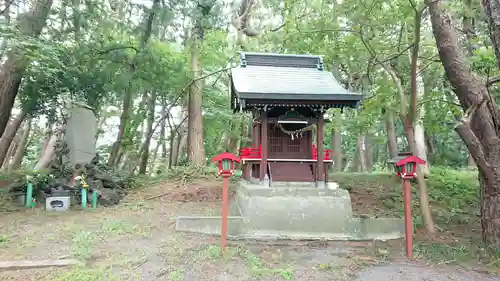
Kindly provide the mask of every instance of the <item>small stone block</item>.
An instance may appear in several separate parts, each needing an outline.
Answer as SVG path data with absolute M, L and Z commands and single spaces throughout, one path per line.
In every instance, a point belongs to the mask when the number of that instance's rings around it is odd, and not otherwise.
M 63 196 L 59 197 L 48 197 L 46 198 L 45 207 L 46 211 L 65 211 L 69 210 L 70 204 L 70 197 L 68 196 Z

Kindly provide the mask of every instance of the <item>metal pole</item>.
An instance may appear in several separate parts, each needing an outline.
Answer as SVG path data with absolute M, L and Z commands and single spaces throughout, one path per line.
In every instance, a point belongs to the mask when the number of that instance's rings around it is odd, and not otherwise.
M 92 194 L 92 208 L 95 209 L 96 209 L 97 205 L 97 191 L 94 190 Z
M 409 179 L 403 178 L 403 198 L 404 208 L 405 230 L 405 234 L 406 258 L 413 258 L 412 243 L 413 225 L 412 221 L 411 210 L 411 189 Z
M 30 208 L 32 207 L 33 193 L 33 186 L 31 182 L 28 182 L 27 186 L 27 190 L 25 200 L 25 206 L 26 208 Z
M 221 248 L 225 248 L 227 244 L 227 225 L 228 213 L 228 209 L 229 191 L 228 193 L 229 185 L 229 177 L 227 176 L 223 176 L 224 178 L 223 193 L 222 212 L 222 217 L 221 238 Z
M 86 209 L 87 205 L 87 190 L 85 188 L 81 188 L 81 203 L 82 209 Z

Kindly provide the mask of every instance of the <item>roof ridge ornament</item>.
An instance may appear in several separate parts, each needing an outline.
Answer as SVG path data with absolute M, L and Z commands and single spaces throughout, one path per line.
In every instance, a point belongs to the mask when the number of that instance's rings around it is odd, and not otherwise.
M 247 62 L 245 53 L 241 53 L 240 56 L 240 65 L 241 67 L 245 67 L 247 66 Z
M 324 58 L 320 57 L 318 59 L 317 69 L 321 71 L 325 70 L 324 69 L 324 66 L 323 59 Z

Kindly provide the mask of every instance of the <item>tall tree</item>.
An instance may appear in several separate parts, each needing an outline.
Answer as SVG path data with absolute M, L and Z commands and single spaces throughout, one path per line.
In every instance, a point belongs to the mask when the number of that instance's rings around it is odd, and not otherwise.
M 24 71 L 30 63 L 29 58 L 22 53 L 26 51 L 22 49 L 21 44 L 14 44 L 9 52 L 6 60 L 3 64 L 0 74 L 0 136 L 3 136 L 4 131 L 10 119 L 11 112 L 21 83 Z M 52 6 L 53 0 L 35 0 L 31 9 L 27 12 L 19 15 L 16 23 L 20 33 L 21 40 L 24 38 L 38 38 L 46 24 L 46 21 Z
M 473 73 L 467 62 L 462 48 L 459 44 L 457 33 L 451 17 L 445 10 L 445 1 L 427 1 L 430 12 L 433 32 L 441 61 L 448 79 L 464 111 L 464 115 L 458 123 L 455 129 L 466 145 L 478 168 L 481 193 L 481 223 L 484 242 L 488 245 L 496 247 L 500 246 L 500 134 L 499 126 L 500 122 L 500 113 L 494 100 L 484 83 Z M 499 14 L 493 14 L 493 9 L 490 13 L 490 17 L 495 17 Z M 486 8 L 488 8 L 488 1 L 484 1 Z M 496 28 L 492 25 L 492 34 Z M 495 22 L 490 18 L 490 24 Z

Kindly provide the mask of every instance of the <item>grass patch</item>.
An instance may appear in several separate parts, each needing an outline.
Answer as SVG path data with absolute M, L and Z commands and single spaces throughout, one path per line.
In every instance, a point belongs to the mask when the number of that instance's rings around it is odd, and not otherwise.
M 292 280 L 293 275 L 293 271 L 291 266 L 287 266 L 282 268 L 269 268 L 261 259 L 261 258 L 251 252 L 250 250 L 241 248 L 237 248 L 237 252 L 242 259 L 246 261 L 247 266 L 249 270 L 252 275 L 260 277 L 267 276 L 278 276 L 282 277 L 286 281 Z
M 205 250 L 205 256 L 209 259 L 219 259 L 223 257 L 223 251 L 219 246 L 213 245 L 209 245 Z
M 426 260 L 443 263 L 460 262 L 473 259 L 478 260 L 497 260 L 496 255 L 488 254 L 480 245 L 481 240 L 479 236 L 480 228 L 478 221 L 479 211 L 479 185 L 476 171 L 468 169 L 456 170 L 433 166 L 426 180 L 433 217 L 438 231 L 436 239 L 417 234 L 415 240 L 415 255 Z M 362 174 L 354 173 L 336 173 L 331 176 L 332 181 L 338 182 L 340 187 L 348 189 L 353 199 L 353 209 L 359 214 L 366 214 L 378 216 L 403 216 L 402 191 L 401 180 L 392 173 L 366 173 Z M 412 212 L 414 225 L 417 232 L 424 227 L 420 212 L 419 196 L 416 179 L 411 182 L 412 188 Z
M 451 245 L 439 243 L 435 243 L 417 242 L 414 246 L 414 250 L 415 256 L 420 258 L 434 262 L 440 263 L 463 262 L 468 261 L 474 253 L 474 248 L 466 245 Z
M 11 239 L 10 236 L 6 235 L 0 235 L 0 247 L 2 248 L 7 246 Z
M 426 179 L 432 211 L 436 222 L 443 225 L 454 224 L 468 224 L 474 221 L 479 214 L 479 202 L 478 195 L 479 187 L 477 177 L 477 172 L 472 170 L 455 170 L 438 167 L 433 167 L 430 174 Z M 379 202 L 379 206 L 374 206 L 377 210 L 382 212 L 387 215 L 402 216 L 403 212 L 401 180 L 392 173 L 336 173 L 331 176 L 332 181 L 338 182 L 340 187 L 346 189 L 355 194 L 365 194 Z M 421 226 L 421 219 L 419 216 L 419 199 L 416 181 L 412 181 L 413 203 L 413 207 L 414 221 L 417 228 Z
M 76 268 L 59 276 L 58 276 L 50 280 L 55 281 L 120 281 L 120 277 L 117 275 L 106 269 L 100 269 L 91 271 L 83 268 Z
M 93 245 L 96 240 L 96 238 L 95 234 L 87 231 L 78 231 L 73 238 L 71 247 L 73 252 L 73 256 L 76 258 L 84 261 L 90 259 L 92 253 Z
M 101 230 L 102 233 L 106 235 L 114 235 L 118 236 L 126 234 L 143 234 L 139 226 L 129 222 L 123 220 L 109 219 L 102 219 Z
M 174 270 L 170 272 L 169 272 L 168 276 L 168 280 L 171 281 L 180 281 L 184 280 L 185 274 L 184 270 L 180 269 L 176 269 L 178 270 Z

